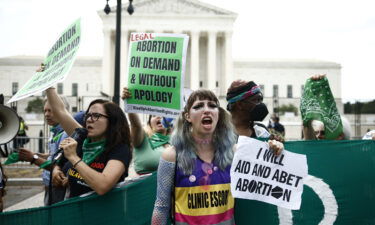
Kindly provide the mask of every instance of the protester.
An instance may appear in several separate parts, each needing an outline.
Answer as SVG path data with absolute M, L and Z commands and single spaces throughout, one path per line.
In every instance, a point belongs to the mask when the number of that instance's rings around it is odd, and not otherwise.
M 94 190 L 98 195 L 103 195 L 113 188 L 116 183 L 123 181 L 128 174 L 128 169 L 131 158 L 131 153 L 130 130 L 125 115 L 119 106 L 106 100 L 96 99 L 90 103 L 85 116 L 85 127 L 88 131 L 88 134 L 82 145 L 77 146 L 77 141 L 70 137 L 67 138 L 61 142 L 60 146 L 63 150 L 65 158 L 69 161 L 71 165 L 68 170 L 68 177 L 70 192 L 69 197 L 75 197 Z M 79 123 L 75 121 L 68 111 L 64 108 L 63 103 L 57 94 L 55 88 L 50 88 L 46 91 L 48 100 L 51 104 L 56 117 L 61 121 L 61 125 L 67 134 L 70 135 L 78 128 L 82 127 Z
M 306 81 L 303 96 L 302 94 L 300 109 L 303 122 L 303 136 L 305 140 L 320 140 L 324 139 L 333 140 L 349 140 L 351 136 L 351 129 L 349 121 L 340 115 L 337 109 L 334 97 L 333 96 L 326 75 L 314 75 Z
M 64 201 L 67 196 L 69 196 L 68 181 L 67 174 L 67 170 L 69 166 L 68 163 L 65 158 L 64 158 L 55 163 L 52 173 L 50 173 L 49 193 L 52 193 L 52 198 L 50 198 L 50 200 L 49 205 L 54 204 L 58 202 Z M 83 125 L 84 121 L 85 111 L 80 111 L 80 112 L 75 113 L 74 118 L 79 124 Z M 59 139 L 56 143 L 56 148 L 60 145 L 61 141 L 69 137 L 67 133 L 64 131 Z M 57 156 L 57 154 L 56 154 L 49 156 L 48 159 L 52 164 L 53 158 Z
M 59 144 L 60 142 L 60 138 L 64 130 L 59 125 L 59 121 L 55 115 L 49 102 L 49 101 L 45 100 L 44 105 L 44 114 L 45 120 L 50 127 L 51 125 L 51 133 L 50 138 L 48 142 L 48 147 L 49 153 L 47 154 L 35 153 L 29 149 L 21 148 L 19 150 L 19 160 L 24 161 L 30 162 L 30 164 L 35 164 L 36 166 L 40 166 L 46 162 L 46 161 L 51 159 L 58 149 Z M 49 192 L 50 178 L 50 171 L 54 168 L 50 165 L 46 167 L 45 166 L 42 174 L 43 182 L 45 189 L 44 203 L 46 206 L 54 203 L 61 199 L 61 195 L 58 191 L 54 191 L 51 197 Z M 63 103 L 65 108 L 69 108 L 69 105 L 64 97 Z
M 236 137 L 230 120 L 230 116 L 219 106 L 219 102 L 216 96 L 211 91 L 205 90 L 199 90 L 192 93 L 189 98 L 183 112 L 178 119 L 171 141 L 174 147 L 167 148 L 162 154 L 158 169 L 157 194 L 152 220 L 152 224 L 166 224 L 170 211 L 171 206 L 174 210 L 174 216 L 175 224 L 206 224 L 208 218 L 216 224 L 222 223 L 229 224 L 234 224 L 234 200 L 230 193 L 230 168 L 233 155 L 233 147 L 236 141 Z M 188 193 L 194 193 L 198 195 L 214 189 L 219 192 L 226 193 L 226 202 L 219 207 L 215 207 L 210 204 L 204 210 L 200 209 L 192 210 L 187 207 L 188 203 L 187 197 Z M 174 200 L 171 205 L 172 190 L 174 193 Z
M 280 118 L 278 117 L 279 116 L 273 115 L 270 120 L 268 127 L 268 129 L 273 131 L 274 132 L 276 132 L 285 137 L 285 130 L 284 126 L 280 123 Z
M 237 135 L 242 135 L 250 137 L 254 137 L 269 138 L 269 133 L 267 129 L 260 121 L 263 121 L 268 114 L 268 110 L 266 106 L 263 102 L 263 96 L 259 87 L 252 81 L 249 82 L 241 80 L 235 80 L 231 85 L 228 90 L 226 99 L 228 100 L 227 109 L 232 115 L 232 120 L 235 127 Z
M 19 131 L 18 132 L 16 137 L 13 141 L 13 148 L 16 149 L 20 147 L 22 147 L 30 141 L 30 140 L 26 133 L 26 130 L 28 130 L 28 127 L 25 122 L 23 118 L 24 117 L 19 117 L 20 121 Z
M 272 141 L 271 144 L 277 144 L 278 148 L 282 149 L 283 145 L 278 142 L 284 142 L 284 137 L 280 135 L 276 134 L 271 135 L 267 128 L 260 121 L 264 120 L 268 114 L 267 106 L 263 102 L 263 94 L 262 94 L 259 86 L 252 81 L 237 80 L 232 82 L 230 87 L 228 89 L 226 98 L 228 102 L 227 106 L 227 110 L 231 113 L 232 117 L 232 121 L 235 127 L 236 133 L 239 135 L 255 138 L 264 138 L 277 141 L 277 142 Z M 280 154 L 280 152 L 275 152 L 276 154 Z
M 6 192 L 5 193 L 5 188 L 7 180 L 7 176 L 6 176 L 2 167 L 1 162 L 0 163 L 0 212 L 2 212 L 4 208 L 3 197 L 5 196 Z
M 128 113 L 128 117 L 130 122 L 131 128 L 131 135 L 132 143 L 134 147 L 134 168 L 136 173 L 140 175 L 154 172 L 157 170 L 160 157 L 162 153 L 166 148 L 170 146 L 169 141 L 169 135 L 172 130 L 172 123 L 171 119 L 159 116 L 149 115 L 146 127 L 143 129 L 139 116 L 135 113 Z M 131 94 L 128 88 L 123 88 L 122 99 L 126 99 L 131 98 Z

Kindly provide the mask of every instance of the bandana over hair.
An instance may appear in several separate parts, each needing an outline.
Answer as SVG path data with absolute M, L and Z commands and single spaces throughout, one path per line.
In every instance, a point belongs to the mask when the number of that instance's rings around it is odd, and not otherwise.
M 226 100 L 228 101 L 227 110 L 231 111 L 232 107 L 232 104 L 238 101 L 240 101 L 247 98 L 255 95 L 259 93 L 261 93 L 260 87 L 257 85 L 252 81 L 251 81 L 246 84 L 246 85 L 235 88 L 227 93 L 227 95 Z

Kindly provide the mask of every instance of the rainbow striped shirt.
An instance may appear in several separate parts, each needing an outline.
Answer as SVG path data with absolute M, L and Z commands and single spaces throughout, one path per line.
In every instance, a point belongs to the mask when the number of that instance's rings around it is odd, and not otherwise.
M 234 200 L 231 194 L 230 187 L 230 165 L 223 171 L 217 166 L 215 164 L 207 163 L 198 158 L 196 158 L 194 170 L 192 175 L 186 175 L 178 168 L 176 172 L 175 189 L 175 225 L 197 225 L 208 224 L 212 225 L 216 224 L 225 225 L 231 225 L 235 224 L 234 219 Z

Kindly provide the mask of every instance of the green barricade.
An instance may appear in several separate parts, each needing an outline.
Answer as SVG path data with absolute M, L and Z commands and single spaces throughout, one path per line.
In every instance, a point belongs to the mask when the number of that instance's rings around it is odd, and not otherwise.
M 236 224 L 240 225 L 251 224 L 261 225 L 282 224 L 305 225 L 331 224 L 340 225 L 366 225 L 375 224 L 374 204 L 375 198 L 375 141 L 299 141 L 285 143 L 285 148 L 293 152 L 304 154 L 307 156 L 308 168 L 309 175 L 305 182 L 302 198 L 302 202 L 300 210 L 286 210 L 261 202 L 236 199 Z
M 237 225 L 271 225 L 275 224 L 312 225 L 322 224 L 349 225 L 371 225 L 375 224 L 374 204 L 375 200 L 375 141 L 303 141 L 299 142 L 286 142 L 284 147 L 290 151 L 307 155 L 309 175 L 305 181 L 301 210 L 289 210 L 265 203 L 240 199 L 236 199 L 236 209 L 235 213 Z M 0 214 L 0 225 L 18 225 L 23 224 L 34 225 L 59 225 L 66 224 L 73 225 L 80 224 L 101 225 L 118 224 L 125 225 L 150 224 L 156 190 L 156 174 L 144 179 L 114 190 L 103 196 L 94 195 L 82 198 L 75 198 L 52 206 L 7 212 Z
M 99 225 L 130 224 L 128 225 L 139 224 L 150 224 L 152 212 L 156 194 L 156 176 L 155 174 L 142 180 L 132 183 L 120 188 L 117 188 L 110 192 L 102 196 L 94 195 L 83 197 L 74 198 L 51 206 L 6 212 L 0 214 L 0 225 L 76 225 L 80 224 Z

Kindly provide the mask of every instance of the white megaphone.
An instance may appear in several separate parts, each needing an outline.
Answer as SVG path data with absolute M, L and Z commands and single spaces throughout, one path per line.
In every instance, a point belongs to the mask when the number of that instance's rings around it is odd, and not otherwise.
M 4 144 L 14 139 L 17 134 L 19 130 L 20 119 L 19 118 L 16 112 L 12 109 L 8 107 L 1 104 L 0 105 L 0 144 Z

